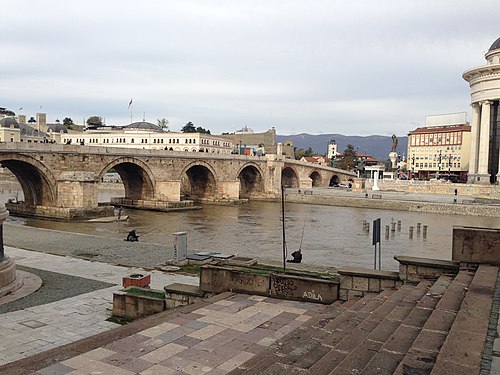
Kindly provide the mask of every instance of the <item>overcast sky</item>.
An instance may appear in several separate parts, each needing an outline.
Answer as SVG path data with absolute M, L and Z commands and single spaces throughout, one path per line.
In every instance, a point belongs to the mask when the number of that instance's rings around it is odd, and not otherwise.
M 338 133 L 348 135 L 403 135 L 423 123 L 426 115 L 467 111 L 470 120 L 470 93 L 468 84 L 460 77 L 464 71 L 485 64 L 484 54 L 500 35 L 500 0 L 364 0 L 352 1 L 320 0 L 230 0 L 226 1 L 198 0 L 88 0 L 84 1 L 52 0 L 3 0 L 0 27 L 0 106 L 28 116 L 35 116 L 36 112 L 46 112 L 48 121 L 70 117 L 77 123 L 93 115 L 102 116 L 107 124 L 122 125 L 143 119 L 156 124 L 158 118 L 168 118 L 171 130 L 178 131 L 188 120 L 217 134 L 236 131 L 246 126 L 260 133 L 274 126 L 279 134 L 320 133 Z

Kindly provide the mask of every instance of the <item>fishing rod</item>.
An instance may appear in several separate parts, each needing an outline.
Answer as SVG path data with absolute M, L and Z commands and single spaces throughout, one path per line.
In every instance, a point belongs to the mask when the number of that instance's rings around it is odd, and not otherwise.
M 302 247 L 303 240 L 305 229 L 306 221 L 306 217 L 304 217 L 303 229 L 300 243 L 299 250 L 300 251 L 301 251 L 301 247 Z
M 166 224 L 162 224 L 148 231 L 143 234 L 140 235 L 141 237 L 150 233 L 161 227 L 168 225 L 170 223 L 164 223 Z

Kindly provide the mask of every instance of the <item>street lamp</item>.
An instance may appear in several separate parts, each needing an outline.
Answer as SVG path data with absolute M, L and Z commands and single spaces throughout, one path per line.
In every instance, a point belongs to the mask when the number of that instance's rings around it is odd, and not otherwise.
M 438 166 L 438 171 L 436 177 L 437 179 L 441 178 L 438 176 L 440 176 L 441 166 L 442 157 L 441 150 L 439 150 L 439 154 L 437 155 L 435 155 L 435 161 L 437 156 Z
M 415 161 L 415 156 L 413 153 L 412 157 L 412 161 L 411 174 L 411 178 L 413 181 L 414 177 L 414 173 Z

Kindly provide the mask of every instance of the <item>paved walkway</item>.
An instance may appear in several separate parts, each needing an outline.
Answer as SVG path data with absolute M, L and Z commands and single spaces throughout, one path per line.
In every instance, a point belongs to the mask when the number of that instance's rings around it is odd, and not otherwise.
M 122 277 L 134 273 L 140 273 L 145 271 L 137 268 L 129 268 L 55 255 L 6 247 L 5 252 L 8 256 L 14 258 L 17 264 L 42 270 L 107 282 L 117 286 L 98 290 L 63 300 L 0 315 L 0 330 L 2 337 L 0 344 L 0 365 L 11 362 L 115 328 L 119 325 L 105 320 L 111 315 L 113 291 L 120 289 Z M 158 271 L 148 271 L 151 275 L 151 287 L 161 289 L 168 284 L 176 282 L 194 285 L 198 285 L 198 277 L 171 274 Z M 9 296 L 3 298 L 13 298 Z
M 144 375 L 165 374 L 202 374 L 219 375 L 228 373 L 236 368 L 311 318 L 320 306 L 316 304 L 279 300 L 266 297 L 237 294 L 231 294 L 211 303 L 206 303 L 192 311 L 161 323 L 82 354 L 51 365 L 32 374 L 42 375 L 89 374 L 115 374 L 119 375 L 140 374 Z

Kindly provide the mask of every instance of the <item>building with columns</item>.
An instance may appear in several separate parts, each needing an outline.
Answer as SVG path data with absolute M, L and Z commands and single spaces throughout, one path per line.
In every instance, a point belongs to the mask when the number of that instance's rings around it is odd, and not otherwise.
M 500 37 L 491 46 L 485 55 L 486 65 L 469 70 L 463 73 L 463 78 L 469 83 L 471 90 L 472 119 L 471 126 L 471 140 L 468 181 L 469 183 L 484 184 L 497 183 L 500 179 L 499 161 L 500 155 L 499 151 L 500 141 L 500 113 L 499 109 L 500 91 Z

